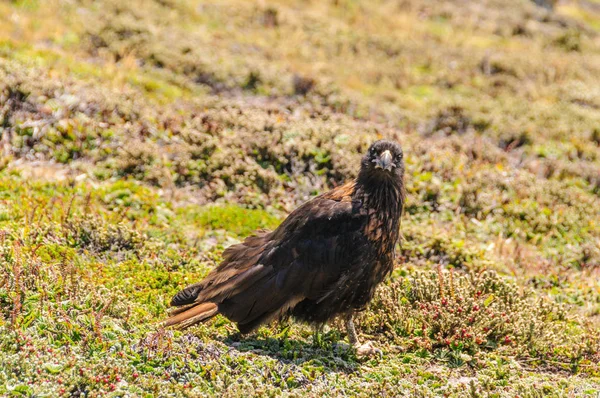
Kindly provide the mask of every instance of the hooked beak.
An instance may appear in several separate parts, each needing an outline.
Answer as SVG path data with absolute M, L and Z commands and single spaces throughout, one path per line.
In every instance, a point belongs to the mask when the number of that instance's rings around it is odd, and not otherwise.
M 393 162 L 393 158 L 389 150 L 386 150 L 380 155 L 378 159 L 374 160 L 375 166 L 377 168 L 381 168 L 388 171 L 392 171 L 392 168 L 396 166 Z

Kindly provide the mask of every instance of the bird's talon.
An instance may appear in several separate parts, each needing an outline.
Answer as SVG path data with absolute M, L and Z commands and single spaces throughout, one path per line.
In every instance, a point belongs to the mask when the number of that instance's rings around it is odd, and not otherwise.
M 375 347 L 371 341 L 362 344 L 359 343 L 354 345 L 354 347 L 356 351 L 357 356 L 361 357 L 378 355 L 379 356 L 383 356 L 383 351 Z

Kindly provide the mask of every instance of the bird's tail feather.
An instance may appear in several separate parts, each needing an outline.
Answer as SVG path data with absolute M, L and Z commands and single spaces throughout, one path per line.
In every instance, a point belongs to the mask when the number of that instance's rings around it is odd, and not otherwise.
M 218 308 L 217 304 L 210 302 L 205 302 L 203 303 L 195 303 L 174 309 L 170 314 L 171 316 L 164 322 L 163 326 L 168 327 L 173 326 L 178 329 L 184 329 L 200 322 L 210 319 L 218 313 Z
M 219 313 L 238 324 L 241 331 L 250 331 L 262 323 L 279 316 L 300 299 L 294 295 L 290 295 L 289 289 L 281 289 L 279 285 L 283 283 L 289 276 L 287 272 L 279 273 L 273 266 L 262 263 L 263 255 L 268 247 L 268 234 L 264 233 L 258 236 L 249 237 L 241 244 L 232 246 L 224 252 L 224 262 L 200 282 L 189 286 L 177 293 L 171 301 L 171 306 L 176 308 L 171 310 L 169 319 L 164 322 L 163 326 L 174 326 L 181 329 L 209 319 Z
M 193 291 L 197 301 L 180 305 L 170 310 L 169 317 L 162 325 L 166 327 L 172 326 L 178 329 L 184 329 L 198 323 L 206 321 L 219 313 L 238 324 L 238 327 L 242 333 L 248 333 L 260 325 L 283 315 L 305 297 L 297 295 L 290 295 L 288 291 L 277 288 L 277 275 L 270 270 L 266 270 L 261 267 L 257 267 L 263 273 L 248 273 L 247 277 L 238 276 L 213 290 L 219 292 L 215 295 L 199 293 L 203 296 Z M 178 297 L 189 296 L 188 301 L 194 296 L 185 292 Z M 196 290 L 196 285 L 188 288 Z

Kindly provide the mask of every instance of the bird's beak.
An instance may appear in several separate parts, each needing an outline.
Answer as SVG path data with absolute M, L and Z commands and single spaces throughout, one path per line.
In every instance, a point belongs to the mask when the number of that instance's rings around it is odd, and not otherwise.
M 393 158 L 389 150 L 385 150 L 379 157 L 375 162 L 376 164 L 376 168 L 381 168 L 385 170 L 391 171 L 392 169 L 395 165 L 393 162 Z

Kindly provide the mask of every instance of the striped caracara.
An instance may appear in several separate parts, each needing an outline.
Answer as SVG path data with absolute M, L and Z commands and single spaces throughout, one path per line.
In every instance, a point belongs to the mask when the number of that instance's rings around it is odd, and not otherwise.
M 272 232 L 262 232 L 226 249 L 222 263 L 201 281 L 185 288 L 175 295 L 171 301 L 172 311 L 164 325 L 185 328 L 220 314 L 237 323 L 240 332 L 248 333 L 262 324 L 288 316 L 307 323 L 321 325 L 336 316 L 345 317 L 349 340 L 360 356 L 378 351 L 369 343 L 359 344 L 352 317 L 355 312 L 364 309 L 372 298 L 378 284 L 392 271 L 395 247 L 399 237 L 400 219 L 404 201 L 404 165 L 402 148 L 395 142 L 381 140 L 373 143 L 362 159 L 359 173 L 356 179 L 312 199 L 297 208 Z

